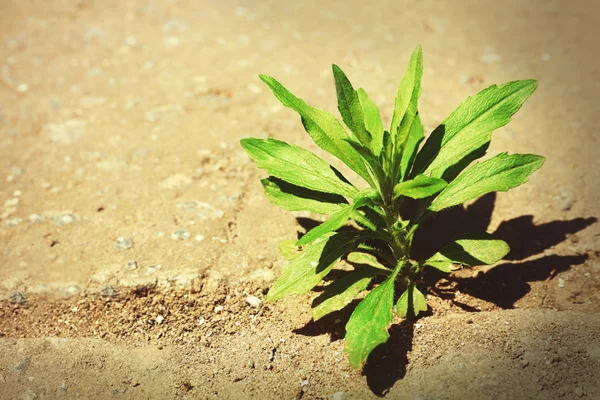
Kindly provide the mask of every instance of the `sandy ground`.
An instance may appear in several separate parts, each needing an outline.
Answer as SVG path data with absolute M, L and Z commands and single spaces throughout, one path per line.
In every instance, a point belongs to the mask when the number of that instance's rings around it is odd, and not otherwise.
M 382 396 L 395 399 L 600 399 L 600 256 L 598 130 L 600 91 L 600 2 L 566 1 L 344 2 L 146 1 L 2 1 L 0 20 L 0 399 L 185 398 L 361 399 Z M 316 323 L 310 321 L 310 295 L 265 305 L 263 297 L 285 263 L 276 250 L 279 240 L 295 238 L 306 215 L 285 212 L 269 204 L 258 180 L 263 176 L 238 145 L 242 137 L 275 137 L 312 149 L 339 167 L 313 145 L 293 112 L 280 106 L 256 76 L 262 72 L 273 76 L 311 104 L 336 111 L 331 63 L 340 64 L 356 86 L 367 88 L 389 122 L 396 87 L 415 44 L 424 46 L 425 68 L 420 110 L 426 130 L 430 131 L 466 97 L 491 84 L 526 78 L 539 79 L 539 89 L 508 126 L 496 132 L 489 154 L 502 151 L 543 154 L 548 161 L 526 186 L 481 200 L 447 217 L 498 234 L 514 248 L 507 261 L 491 268 L 463 271 L 450 277 L 428 277 L 429 315 L 415 322 L 395 320 L 390 341 L 376 350 L 363 371 L 351 370 L 343 353 L 343 328 L 348 310 Z

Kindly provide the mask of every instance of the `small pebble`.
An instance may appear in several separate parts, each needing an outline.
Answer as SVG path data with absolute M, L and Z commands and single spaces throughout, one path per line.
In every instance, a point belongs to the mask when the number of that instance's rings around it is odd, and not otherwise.
M 29 86 L 26 83 L 22 83 L 17 86 L 17 91 L 21 93 L 24 93 L 28 91 L 29 90 Z
M 73 215 L 69 214 L 65 214 L 60 218 L 60 222 L 63 224 L 68 224 L 72 223 L 75 219 L 75 218 Z
M 35 214 L 31 214 L 28 218 L 30 223 L 38 223 L 42 221 L 43 220 L 43 216 L 41 214 L 33 213 Z
M 60 290 L 67 295 L 72 295 L 76 294 L 80 292 L 80 288 L 77 286 L 75 285 L 71 285 L 67 287 Z
M 523 360 L 520 360 L 520 365 L 522 368 L 526 368 L 529 364 L 529 361 L 525 359 L 521 359 Z
M 11 303 L 16 304 L 22 304 L 26 302 L 26 298 L 24 294 L 21 292 L 14 292 L 10 297 L 10 299 Z
M 12 198 L 5 201 L 4 206 L 7 207 L 12 207 L 17 206 L 20 200 L 19 198 L 15 197 L 16 198 Z
M 125 269 L 128 270 L 132 270 L 137 269 L 137 262 L 135 261 L 130 261 L 125 265 Z
M 189 231 L 185 230 L 179 230 L 171 234 L 171 239 L 176 240 L 182 240 L 189 239 L 191 236 Z
M 102 295 L 106 297 L 115 297 L 118 293 L 115 287 L 111 285 L 106 285 L 102 290 Z
M 157 323 L 160 324 L 164 321 L 164 317 L 162 315 L 158 315 L 155 320 L 156 320 Z
M 309 382 L 308 379 L 302 379 L 300 382 L 300 387 L 304 387 L 308 385 Z
M 484 53 L 480 56 L 480 60 L 485 63 L 490 64 L 496 63 L 501 60 L 501 56 L 491 47 L 486 47 Z
M 8 226 L 15 226 L 21 223 L 22 222 L 21 218 L 11 218 L 6 220 L 5 223 Z
M 222 312 L 224 308 L 224 306 L 220 305 L 219 305 L 215 307 L 214 310 L 214 311 L 218 313 L 218 312 Z
M 561 211 L 570 211 L 573 206 L 575 202 L 575 198 L 574 197 L 570 192 L 566 191 L 562 191 L 558 196 L 558 200 Z
M 187 201 L 175 204 L 177 208 L 189 211 L 193 213 L 198 217 L 203 220 L 215 219 L 219 219 L 224 216 L 224 212 L 211 204 L 203 202 L 197 201 Z
M 144 273 L 146 275 L 151 275 L 153 274 L 161 268 L 161 266 L 159 265 L 151 265 L 147 267 L 146 266 Z
M 133 244 L 133 242 L 130 238 L 119 237 L 116 242 L 115 247 L 116 249 L 120 251 L 125 250 L 132 248 Z
M 584 387 L 579 386 L 575 388 L 574 392 L 577 396 L 582 397 L 587 394 L 583 388 Z
M 194 240 L 200 242 L 204 240 L 206 238 L 202 235 L 200 234 L 196 234 L 198 235 L 195 235 Z
M 31 390 L 28 390 L 23 397 L 24 400 L 36 400 L 37 398 L 37 397 L 36 393 Z
M 19 372 L 22 373 L 28 368 L 31 362 L 31 359 L 29 358 L 25 358 L 24 360 L 19 363 L 15 369 Z
M 558 278 L 558 286 L 559 288 L 563 288 L 565 287 L 565 283 L 564 279 L 560 278 Z
M 259 308 L 262 302 L 258 297 L 250 295 L 246 298 L 246 302 L 249 306 L 253 308 Z
M 12 207 L 10 208 L 8 208 L 1 213 L 3 214 L 0 214 L 0 219 L 6 219 L 11 215 L 17 212 L 16 208 Z
M 12 167 L 11 170 L 11 174 L 14 176 L 18 176 L 22 175 L 25 171 L 25 169 L 20 167 Z
M 338 391 L 333 394 L 331 398 L 333 399 L 331 400 L 346 400 L 347 398 L 346 393 L 341 391 Z

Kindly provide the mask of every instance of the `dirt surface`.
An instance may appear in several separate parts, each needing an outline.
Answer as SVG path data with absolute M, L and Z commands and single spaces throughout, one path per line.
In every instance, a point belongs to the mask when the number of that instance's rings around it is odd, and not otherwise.
M 336 2 L 152 1 L 5 1 L 0 18 L 0 399 L 158 398 L 357 399 L 383 397 L 397 399 L 600 399 L 600 256 L 598 131 L 600 6 L 598 2 L 521 1 L 397 2 Z M 344 171 L 348 171 L 313 145 L 293 112 L 280 106 L 258 79 L 259 72 L 272 75 L 310 103 L 335 112 L 335 97 L 330 64 L 340 64 L 356 86 L 367 88 L 389 123 L 396 87 L 415 44 L 424 46 L 425 68 L 420 110 L 425 129 L 429 132 L 465 98 L 490 84 L 529 78 L 539 79 L 539 89 L 508 126 L 495 132 L 489 155 L 502 151 L 542 154 L 548 161 L 525 185 L 508 193 L 486 196 L 463 209 L 454 209 L 436 221 L 450 226 L 491 231 L 512 245 L 508 259 L 496 266 L 460 271 L 449 277 L 426 276 L 430 313 L 417 321 L 394 320 L 389 342 L 375 350 L 363 371 L 351 370 L 343 352 L 343 328 L 351 309 L 312 323 L 309 306 L 315 293 L 265 305 L 264 295 L 285 264 L 276 244 L 303 231 L 309 214 L 284 212 L 267 202 L 258 179 L 263 176 L 238 145 L 242 137 L 276 137 L 314 150 Z

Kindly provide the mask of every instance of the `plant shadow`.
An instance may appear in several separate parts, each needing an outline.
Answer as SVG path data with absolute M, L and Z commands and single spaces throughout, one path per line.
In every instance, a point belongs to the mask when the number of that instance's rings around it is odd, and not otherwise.
M 398 380 L 403 379 L 406 374 L 408 363 L 408 354 L 412 349 L 412 344 L 414 332 L 413 321 L 407 320 L 403 320 L 399 324 L 395 324 L 390 327 L 388 331 L 390 335 L 388 341 L 380 345 L 373 350 L 369 356 L 366 364 L 363 369 L 363 373 L 366 377 L 369 388 L 376 396 L 384 397 Z
M 388 331 L 390 336 L 388 341 L 376 347 L 369 356 L 362 372 L 371 391 L 378 396 L 384 396 L 398 380 L 404 378 L 408 364 L 408 354 L 412 349 L 412 343 L 414 331 L 413 325 L 414 321 L 404 320 L 397 324 L 393 324 Z M 355 307 L 359 304 L 359 300 L 355 300 L 342 310 L 327 315 L 317 321 L 311 320 L 302 327 L 293 331 L 294 333 L 306 336 L 319 336 L 328 333 L 332 342 L 343 339 L 345 334 L 345 325 Z
M 588 255 L 574 255 L 568 256 L 550 255 L 533 260 L 519 263 L 504 263 L 496 266 L 487 272 L 472 278 L 452 278 L 457 284 L 457 289 L 472 296 L 495 304 L 504 309 L 514 308 L 515 303 L 531 291 L 530 282 L 547 280 L 559 273 L 567 270 L 573 266 L 584 263 L 587 259 Z
M 343 339 L 345 335 L 345 324 L 353 311 L 360 301 L 355 299 L 347 306 L 341 310 L 329 314 L 316 321 L 312 319 L 302 327 L 295 330 L 292 332 L 306 336 L 319 336 L 324 334 L 328 334 L 331 342 L 334 342 Z
M 494 304 L 503 309 L 514 308 L 515 303 L 531 291 L 531 282 L 551 279 L 557 274 L 585 262 L 589 256 L 585 254 L 557 255 L 541 255 L 547 250 L 564 241 L 574 234 L 597 222 L 595 217 L 558 220 L 540 224 L 535 224 L 533 215 L 524 215 L 513 219 L 502 222 L 492 234 L 508 243 L 511 250 L 502 263 L 474 276 L 462 277 L 458 274 L 448 275 L 430 268 L 425 271 L 423 282 L 436 296 L 453 301 L 455 305 L 469 312 L 478 312 L 477 308 L 457 301 L 453 294 L 458 290 L 471 296 Z M 456 207 L 437 214 L 421 227 L 415 236 L 411 257 L 418 260 L 426 259 L 454 239 L 463 235 L 487 231 L 494 211 L 496 194 L 492 193 L 481 197 L 469 206 Z M 377 396 L 383 396 L 396 382 L 404 377 L 408 363 L 407 353 L 411 350 L 413 335 L 413 321 L 407 320 L 390 327 L 390 340 L 374 349 L 362 371 L 371 390 Z M 311 320 L 304 327 L 297 329 L 295 333 L 311 336 L 329 334 L 332 341 L 343 339 L 345 332 L 345 325 L 359 300 L 355 300 L 350 305 L 315 322 Z M 299 224 L 307 231 L 320 223 L 307 218 L 297 218 Z

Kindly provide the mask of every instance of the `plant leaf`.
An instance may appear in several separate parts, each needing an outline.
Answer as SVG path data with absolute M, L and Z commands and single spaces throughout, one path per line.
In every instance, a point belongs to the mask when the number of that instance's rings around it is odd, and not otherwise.
M 397 313 L 402 317 L 406 317 L 410 318 L 417 317 L 420 312 L 424 312 L 428 310 L 427 302 L 425 297 L 414 284 L 411 283 L 405 291 L 400 297 L 397 302 L 396 307 Z
M 289 211 L 308 211 L 319 214 L 330 215 L 340 210 L 347 202 L 345 198 L 339 195 L 332 194 L 310 190 L 299 186 L 294 185 L 273 177 L 269 177 L 261 180 L 266 195 L 271 203 Z
M 286 260 L 290 261 L 297 257 L 300 253 L 299 249 L 296 245 L 294 240 L 281 240 L 278 245 L 278 249 L 280 253 Z
M 375 184 L 371 185 L 374 188 L 378 188 L 380 183 L 384 181 L 385 177 L 385 174 L 379 159 L 372 154 L 371 151 L 361 144 L 350 139 L 345 139 L 356 151 L 361 156 L 363 161 L 365 164 L 371 178 L 371 181 Z
M 462 265 L 471 266 L 485 264 L 493 264 L 499 261 L 509 253 L 510 248 L 506 242 L 496 239 L 491 235 L 486 233 L 471 237 L 458 239 L 442 248 L 439 252 L 435 254 L 423 263 L 446 272 L 450 272 L 457 264 Z
M 421 46 L 419 44 L 412 53 L 406 72 L 400 83 L 395 101 L 394 110 L 390 129 L 390 133 L 397 147 L 404 146 L 409 131 L 417 111 L 417 101 L 421 91 L 421 81 L 423 70 L 423 59 Z
M 340 258 L 344 254 L 351 251 L 357 247 L 359 241 L 360 235 L 355 233 L 342 232 L 344 233 L 327 234 L 318 239 L 305 249 L 284 268 L 279 278 L 271 288 L 267 295 L 267 301 L 274 301 L 295 294 L 303 294 L 309 291 L 321 281 L 330 271 Z
M 366 205 L 372 206 L 377 205 L 381 205 L 382 201 L 380 193 L 376 190 L 372 188 L 367 188 L 362 190 L 354 197 L 352 206 L 353 205 L 354 209 L 357 209 Z
M 356 368 L 361 366 L 366 360 L 371 351 L 380 344 L 385 342 L 389 339 L 388 328 L 392 321 L 393 313 L 394 281 L 401 266 L 397 266 L 394 271 L 384 282 L 374 289 L 361 301 L 353 312 L 346 326 L 345 346 L 344 352 L 348 354 L 350 365 Z
M 365 118 L 358 94 L 353 87 L 345 74 L 337 65 L 333 64 L 332 67 L 336 88 L 338 103 L 338 108 L 344 122 L 353 133 L 358 140 L 367 148 L 371 148 L 371 137 L 365 127 Z
M 369 98 L 365 90 L 359 87 L 358 92 L 359 100 L 363 111 L 365 128 L 370 133 L 372 141 L 371 142 L 371 148 L 375 156 L 379 156 L 383 146 L 383 140 L 384 130 L 379 110 L 375 103 Z
M 384 171 L 393 171 L 394 165 L 393 166 L 394 161 L 393 157 L 394 153 L 393 145 L 391 135 L 388 131 L 384 131 L 382 151 L 379 157 L 381 163 Z
M 446 273 L 450 273 L 453 271 L 457 270 L 458 268 L 453 262 L 448 260 L 444 261 L 440 260 L 428 260 L 421 265 L 424 265 L 429 266 L 434 268 L 442 272 Z
M 391 264 L 395 263 L 396 261 L 389 247 L 384 246 L 383 249 L 375 246 L 371 244 L 364 243 L 360 243 L 357 248 L 359 251 L 366 252 L 382 259 L 387 260 Z M 386 249 L 389 250 L 390 251 L 386 251 Z
M 437 211 L 463 203 L 487 193 L 499 191 L 506 191 L 524 183 L 531 174 L 543 165 L 545 160 L 542 156 L 527 154 L 519 154 L 509 155 L 504 152 L 490 159 L 472 165 L 447 186 L 434 200 L 428 210 Z
M 400 178 L 408 177 L 407 176 L 414 163 L 419 145 L 424 138 L 424 133 L 423 126 L 421 122 L 419 114 L 417 114 L 414 119 L 411 126 L 404 150 L 402 153 L 400 168 Z
M 377 231 L 377 225 L 370 220 L 364 215 L 361 212 L 354 210 L 351 215 L 351 219 L 355 221 L 360 225 L 369 229 L 373 231 Z
M 341 278 L 336 280 L 325 288 L 322 294 L 313 301 L 312 308 L 312 312 L 313 320 L 315 321 L 332 312 L 340 310 L 346 306 L 363 290 L 367 288 L 374 275 L 372 270 L 361 269 L 361 270 L 353 271 Z
M 537 83 L 534 79 L 510 82 L 499 86 L 493 85 L 485 89 L 474 96 L 470 97 L 462 104 L 434 130 L 419 153 L 412 174 L 425 174 L 435 177 L 442 177 L 446 169 L 456 164 L 471 153 L 490 141 L 492 131 L 505 125 L 511 120 L 511 116 L 516 113 L 537 87 Z
M 276 80 L 270 76 L 260 75 L 260 79 L 267 85 L 284 106 L 294 109 L 301 116 L 304 127 L 307 132 L 318 146 L 338 158 L 364 179 L 371 184 L 373 183 L 365 166 L 359 155 L 344 139 L 348 138 L 347 132 L 336 118 L 330 113 L 320 110 L 309 105 L 299 98 L 292 94 Z
M 258 167 L 265 169 L 271 175 L 295 185 L 318 191 L 352 197 L 359 191 L 351 185 L 340 179 L 341 174 L 322 159 L 309 151 L 276 139 L 265 139 L 247 138 L 241 140 L 241 145 L 256 162 Z
M 330 218 L 310 230 L 297 241 L 295 245 L 301 246 L 310 243 L 323 235 L 341 228 L 350 218 L 351 214 L 354 209 L 352 205 L 348 205 L 331 215 Z
M 374 255 L 366 253 L 358 252 L 353 252 L 347 255 L 347 259 L 349 262 L 354 263 L 367 265 L 380 270 L 390 271 L 390 269 L 380 263 Z
M 401 196 L 410 197 L 414 199 L 419 199 L 429 197 L 443 190 L 448 185 L 445 181 L 441 179 L 428 177 L 423 175 L 417 175 L 414 179 L 399 183 L 394 188 L 394 198 Z
M 352 216 L 357 217 L 353 214 L 358 208 L 365 205 L 365 204 L 373 202 L 380 198 L 379 194 L 375 189 L 368 188 L 358 193 L 355 197 L 352 204 L 343 207 L 331 215 L 329 219 L 318 225 L 309 231 L 299 239 L 296 245 L 300 246 L 311 242 L 321 236 L 329 232 L 334 231 L 342 227 Z

